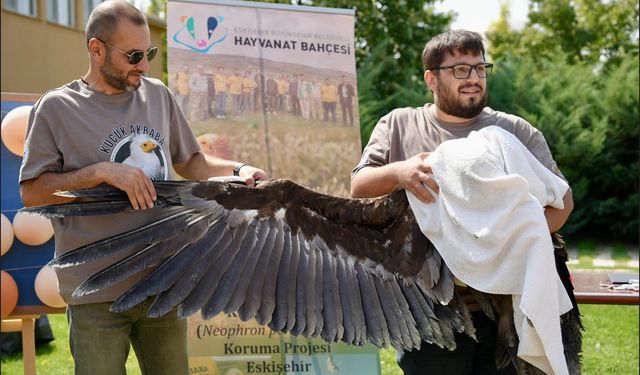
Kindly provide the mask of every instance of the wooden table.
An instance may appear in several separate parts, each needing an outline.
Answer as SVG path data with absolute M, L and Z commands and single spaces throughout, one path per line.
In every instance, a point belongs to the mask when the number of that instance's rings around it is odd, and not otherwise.
M 41 314 L 64 313 L 67 308 L 54 308 L 43 306 L 19 306 L 14 309 L 11 315 L 1 321 L 1 332 L 13 332 L 20 331 L 22 334 L 22 344 L 24 375 L 36 375 L 36 369 L 35 332 L 35 319 L 39 318 Z
M 578 303 L 587 304 L 607 304 L 630 305 L 640 305 L 640 299 L 638 291 L 616 290 L 607 287 L 613 284 L 609 281 L 608 272 L 588 271 L 573 271 L 571 273 L 573 278 L 574 292 Z

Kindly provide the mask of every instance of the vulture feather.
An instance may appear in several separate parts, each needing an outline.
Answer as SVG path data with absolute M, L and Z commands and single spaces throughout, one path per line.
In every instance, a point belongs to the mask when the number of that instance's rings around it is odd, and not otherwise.
M 206 320 L 220 313 L 237 313 L 242 320 L 254 319 L 278 332 L 322 338 L 329 342 L 341 341 L 354 345 L 369 343 L 382 347 L 390 345 L 403 350 L 418 349 L 423 341 L 453 350 L 455 346 L 454 333 L 462 332 L 475 338 L 475 331 L 470 314 L 461 298 L 454 293 L 453 276 L 435 248 L 420 232 L 404 191 L 397 191 L 383 197 L 368 199 L 346 199 L 320 194 L 285 180 L 262 181 L 257 187 L 248 187 L 233 181 L 211 180 L 207 181 L 154 181 L 158 204 L 166 209 L 166 216 L 161 220 L 79 248 L 50 261 L 52 267 L 77 267 L 108 255 L 118 254 L 136 244 L 143 245 L 140 250 L 117 261 L 82 283 L 73 294 L 77 296 L 93 294 L 150 268 L 148 274 L 112 304 L 112 311 L 126 311 L 151 296 L 156 296 L 147 314 L 159 317 L 178 305 L 180 316 L 185 317 L 200 311 Z M 80 199 L 71 203 L 28 208 L 23 211 L 52 218 L 86 215 L 100 215 L 132 210 L 124 193 L 110 186 L 99 187 L 57 194 Z M 495 296 L 473 291 L 487 315 L 497 320 L 511 359 L 522 373 L 536 373 L 536 368 L 517 358 L 513 350 L 517 337 L 514 330 L 509 296 Z M 581 330 L 579 314 L 575 308 L 561 318 L 567 361 L 572 374 L 580 372 Z M 558 273 L 568 279 L 561 239 L 555 236 Z

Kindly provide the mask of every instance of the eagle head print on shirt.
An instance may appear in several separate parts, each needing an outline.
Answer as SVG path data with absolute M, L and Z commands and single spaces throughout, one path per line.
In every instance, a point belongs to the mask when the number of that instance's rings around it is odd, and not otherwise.
M 141 168 L 148 177 L 153 180 L 163 180 L 169 178 L 168 169 L 164 152 L 160 144 L 146 134 L 133 134 L 120 141 L 114 148 L 111 158 L 111 162 L 117 162 Z

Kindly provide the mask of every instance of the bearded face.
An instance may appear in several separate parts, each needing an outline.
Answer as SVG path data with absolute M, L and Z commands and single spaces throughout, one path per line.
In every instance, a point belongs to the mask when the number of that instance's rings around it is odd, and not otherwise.
M 129 76 L 135 71 L 123 71 L 117 68 L 116 64 L 112 61 L 112 55 L 109 50 L 106 54 L 104 63 L 99 70 L 105 82 L 112 87 L 116 89 L 131 92 L 138 89 L 141 83 L 140 81 L 129 82 Z
M 466 80 L 447 77 L 452 79 L 440 79 L 437 81 L 436 100 L 436 105 L 444 112 L 450 115 L 466 119 L 470 119 L 481 113 L 487 102 L 486 86 Z M 441 76 L 449 72 L 440 72 Z

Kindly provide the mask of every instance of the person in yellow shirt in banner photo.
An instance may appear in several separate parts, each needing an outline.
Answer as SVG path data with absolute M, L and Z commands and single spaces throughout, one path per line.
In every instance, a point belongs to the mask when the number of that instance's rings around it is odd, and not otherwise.
M 226 104 L 228 85 L 228 77 L 224 73 L 224 67 L 219 67 L 216 74 L 214 76 L 215 98 L 216 103 L 215 108 L 215 118 L 226 118 Z
M 241 110 L 242 101 L 243 93 L 243 77 L 240 76 L 240 72 L 235 69 L 233 75 L 228 78 L 228 89 L 232 99 L 232 112 L 234 116 L 240 115 Z
M 175 75 L 175 87 L 173 88 L 177 103 L 179 107 L 186 116 L 187 113 L 189 93 L 189 68 L 187 65 L 183 65 L 182 71 L 177 72 Z
M 277 100 L 277 111 L 283 113 L 287 110 L 287 105 L 286 98 L 288 91 L 289 84 L 285 74 L 281 74 L 279 80 L 277 80 L 278 91 Z
M 250 70 L 245 70 L 242 81 L 242 101 L 240 109 L 240 113 L 250 113 L 254 111 L 254 93 L 257 87 L 257 84 L 252 75 Z
M 324 84 L 323 83 L 320 89 L 321 91 L 321 96 L 323 111 L 324 111 L 323 122 L 327 123 L 329 120 L 329 115 L 331 118 L 331 122 L 335 124 L 336 122 L 336 111 L 338 96 L 338 91 L 337 86 L 331 83 L 329 79 L 325 77 Z

